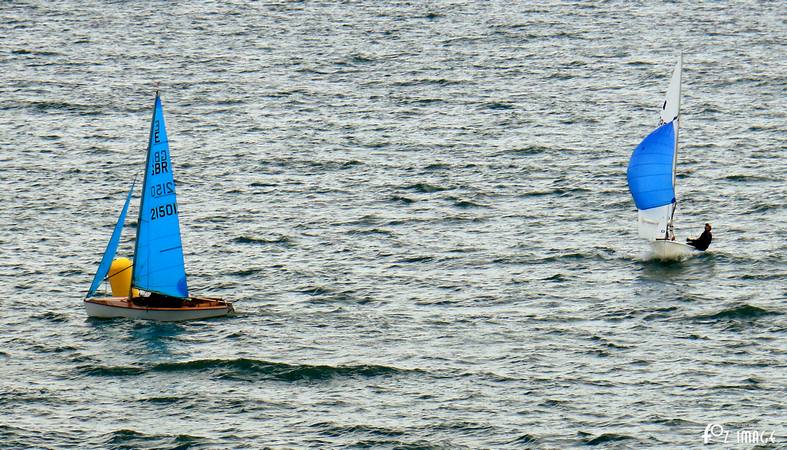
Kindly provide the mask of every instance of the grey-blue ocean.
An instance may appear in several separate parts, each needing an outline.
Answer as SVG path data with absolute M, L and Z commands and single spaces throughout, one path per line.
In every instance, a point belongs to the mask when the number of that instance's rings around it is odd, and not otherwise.
M 722 426 L 733 446 L 739 431 L 771 433 L 783 444 L 787 363 L 785 175 L 787 171 L 787 53 L 784 9 L 778 2 L 587 3 L 583 2 L 139 2 L 6 2 L 0 5 L 0 424 L 0 447 L 9 448 L 434 448 L 699 447 Z M 237 316 L 176 324 L 87 318 L 81 304 L 131 182 L 142 171 L 155 89 L 163 93 L 190 291 L 236 301 Z M 656 124 L 667 81 L 680 51 L 684 58 L 676 222 L 679 237 L 697 236 L 705 222 L 713 223 L 714 240 L 708 252 L 674 264 L 652 261 L 636 232 L 636 209 L 626 188 L 626 164 L 633 148 Z M 118 255 L 131 256 L 136 213 L 132 208 Z

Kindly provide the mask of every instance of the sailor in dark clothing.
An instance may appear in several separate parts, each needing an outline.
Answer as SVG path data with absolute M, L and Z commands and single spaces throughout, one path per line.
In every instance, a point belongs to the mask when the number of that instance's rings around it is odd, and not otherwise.
M 704 231 L 698 239 L 693 239 L 687 238 L 687 244 L 692 246 L 699 250 L 703 251 L 707 249 L 711 243 L 712 239 L 711 229 L 711 225 L 706 222 Z
M 179 308 L 183 306 L 184 300 L 179 298 L 169 296 L 151 291 L 148 296 L 135 297 L 133 300 L 134 303 L 140 306 L 159 308 Z

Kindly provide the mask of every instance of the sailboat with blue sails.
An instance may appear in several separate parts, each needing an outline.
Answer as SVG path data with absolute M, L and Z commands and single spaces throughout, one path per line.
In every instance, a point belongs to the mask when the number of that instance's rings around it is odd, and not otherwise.
M 659 126 L 646 137 L 635 149 L 630 158 L 627 173 L 628 186 L 638 211 L 638 235 L 649 241 L 655 257 L 659 259 L 680 259 L 690 254 L 693 248 L 676 240 L 674 232 L 674 215 L 677 207 L 676 180 L 681 91 L 682 56 L 681 54 L 674 69 L 660 115 Z
M 105 318 L 120 317 L 166 321 L 192 320 L 223 316 L 234 312 L 233 305 L 219 298 L 197 297 L 190 295 L 186 276 L 174 180 L 166 129 L 160 95 L 156 93 L 143 180 L 133 262 L 123 258 L 115 258 L 125 220 L 136 182 L 133 183 L 84 302 L 88 316 Z M 112 289 L 112 297 L 101 297 L 97 292 L 104 279 L 109 279 Z

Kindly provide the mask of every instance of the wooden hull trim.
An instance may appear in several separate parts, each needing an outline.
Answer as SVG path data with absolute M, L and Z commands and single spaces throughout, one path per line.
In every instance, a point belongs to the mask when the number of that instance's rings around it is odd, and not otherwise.
M 233 304 L 219 299 L 195 298 L 189 299 L 190 304 L 182 307 L 147 307 L 134 304 L 125 297 L 108 297 L 106 298 L 89 298 L 84 300 L 85 309 L 88 316 L 99 318 L 124 318 L 150 320 L 167 322 L 205 319 L 224 316 L 234 313 Z

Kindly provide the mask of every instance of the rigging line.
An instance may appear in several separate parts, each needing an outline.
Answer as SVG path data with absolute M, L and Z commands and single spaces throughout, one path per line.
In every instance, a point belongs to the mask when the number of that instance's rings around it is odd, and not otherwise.
M 211 300 L 219 300 L 224 301 L 224 297 L 204 296 L 201 295 L 197 297 L 187 297 L 190 298 L 197 298 Z M 209 290 L 212 288 L 198 288 L 194 290 L 199 290 L 203 291 L 205 290 Z M 240 300 L 232 300 L 232 303 L 235 303 L 241 301 L 242 299 Z
M 667 229 L 665 235 L 665 239 L 669 239 L 671 234 L 673 239 L 674 237 L 674 214 L 678 203 L 676 199 L 674 199 L 673 198 L 671 215 L 667 225 Z
M 106 276 L 102 281 L 104 281 L 108 280 L 113 277 L 123 272 L 132 268 L 133 264 L 111 275 Z

